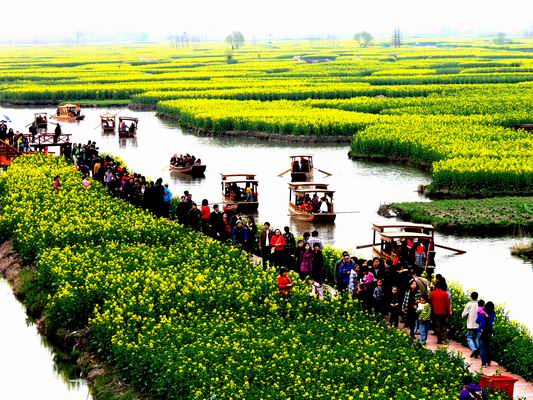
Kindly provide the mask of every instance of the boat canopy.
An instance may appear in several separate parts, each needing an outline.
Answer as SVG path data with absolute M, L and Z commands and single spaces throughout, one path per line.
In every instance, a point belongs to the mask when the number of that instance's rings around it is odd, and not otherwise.
M 289 182 L 289 186 L 293 188 L 306 187 L 315 187 L 321 189 L 326 188 L 330 185 L 328 183 L 310 182 L 291 182 L 290 184 Z
M 258 184 L 258 181 L 256 180 L 226 180 L 222 182 L 226 184 L 248 183 L 251 183 Z
M 256 174 L 245 174 L 241 173 L 237 174 L 222 174 L 221 172 L 221 178 L 224 182 L 224 180 L 228 180 L 228 178 L 232 178 L 230 179 L 232 182 L 243 181 L 250 181 L 255 180 Z M 237 179 L 239 178 L 243 178 L 241 180 Z
M 119 122 L 123 121 L 127 121 L 138 122 L 138 118 L 134 117 L 123 116 L 119 117 Z
M 412 229 L 423 230 L 428 230 L 432 231 L 436 228 L 429 224 L 421 224 L 406 222 L 401 222 L 399 223 L 374 223 L 372 227 L 373 230 L 379 232 L 384 232 L 385 229 L 393 229 L 398 230 L 407 229 L 414 230 Z
M 333 195 L 332 194 L 336 192 L 335 191 L 326 189 L 294 189 L 295 193 L 303 193 L 301 194 L 310 193 L 324 193 Z
M 99 116 L 103 119 L 114 119 L 116 116 L 117 115 L 109 112 L 106 112 L 106 113 Z
M 381 240 L 389 242 L 401 239 L 416 239 L 431 240 L 432 236 L 427 234 L 414 232 L 406 232 L 400 231 L 402 232 L 392 232 L 380 233 Z

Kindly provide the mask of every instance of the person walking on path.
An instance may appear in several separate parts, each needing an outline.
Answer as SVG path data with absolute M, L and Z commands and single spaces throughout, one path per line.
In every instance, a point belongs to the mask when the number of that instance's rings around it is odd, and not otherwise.
M 355 264 L 350 257 L 349 253 L 343 253 L 342 263 L 341 261 L 336 267 L 335 274 L 335 281 L 337 288 L 337 290 L 341 291 L 347 289 L 350 281 L 350 273 L 355 266 Z
M 466 319 L 467 335 L 467 342 L 468 346 L 472 352 L 470 356 L 477 358 L 479 354 L 479 350 L 478 329 L 479 325 L 476 321 L 478 314 L 478 292 L 471 292 L 471 301 L 466 304 L 462 313 L 462 318 Z
M 324 261 L 322 252 L 318 243 L 315 243 L 313 249 L 312 267 L 311 276 L 311 283 L 312 285 L 311 296 L 318 294 L 319 300 L 323 300 L 323 280 L 325 269 Z
M 400 298 L 398 294 L 398 289 L 395 285 L 391 289 L 391 295 L 389 301 L 390 318 L 389 319 L 390 326 L 394 326 L 394 327 L 398 328 L 400 309 L 401 305 L 400 304 Z
M 259 237 L 259 247 L 262 259 L 263 268 L 266 269 L 267 267 L 267 263 L 270 259 L 271 255 L 271 242 L 273 234 L 272 230 L 270 228 L 270 222 L 265 222 L 262 230 Z
M 295 259 L 295 253 L 296 243 L 294 235 L 290 231 L 289 227 L 285 225 L 283 235 L 285 239 L 285 256 L 284 254 L 285 261 L 285 265 L 289 270 L 294 269 Z
M 257 231 L 257 227 L 253 216 L 248 215 L 250 216 L 247 216 L 247 221 L 246 225 L 247 233 L 246 249 L 249 253 L 253 253 L 256 251 Z
M 271 259 L 274 266 L 281 268 L 284 264 L 285 246 L 286 242 L 284 237 L 279 229 L 276 229 L 274 234 L 272 237 L 270 242 L 271 246 Z
M 430 295 L 430 301 L 434 317 L 435 327 L 435 332 L 437 336 L 437 344 L 448 343 L 447 333 L 448 327 L 448 318 L 451 314 L 451 304 L 447 292 L 443 288 L 443 284 L 440 280 L 435 283 L 435 290 L 432 291 Z
M 304 249 L 300 257 L 300 269 L 299 267 L 300 275 L 300 279 L 304 280 L 304 279 L 311 274 L 313 265 L 313 252 L 311 247 L 309 243 L 304 244 Z
M 409 327 L 410 331 L 410 336 L 414 338 L 415 332 L 415 326 L 417 318 L 417 307 L 419 302 L 420 296 L 420 290 L 418 289 L 418 285 L 415 280 L 411 280 L 409 284 L 409 290 L 405 291 L 404 299 L 402 305 L 402 312 L 404 313 L 405 321 L 404 327 Z
M 482 363 L 481 366 L 490 366 L 491 361 L 490 356 L 490 343 L 494 330 L 493 326 L 495 318 L 495 308 L 493 302 L 489 301 L 485 305 L 483 311 L 478 314 L 476 321 L 478 324 L 479 341 L 480 349 L 480 355 Z
M 203 233 L 207 235 L 210 233 L 209 230 L 209 222 L 211 211 L 211 210 L 208 204 L 208 200 L 207 199 L 203 199 L 202 201 L 202 205 L 200 210 L 201 212 L 201 229 Z
M 431 307 L 428 301 L 427 295 L 423 294 L 420 298 L 420 302 L 417 307 L 419 328 L 420 334 L 420 341 L 424 346 L 426 343 L 429 329 L 429 325 L 431 317 Z

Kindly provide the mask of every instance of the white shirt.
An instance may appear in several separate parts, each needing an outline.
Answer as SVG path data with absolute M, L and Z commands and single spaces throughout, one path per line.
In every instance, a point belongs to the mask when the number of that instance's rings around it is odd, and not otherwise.
M 320 207 L 320 212 L 325 213 L 329 212 L 327 203 L 324 201 L 322 201 Z

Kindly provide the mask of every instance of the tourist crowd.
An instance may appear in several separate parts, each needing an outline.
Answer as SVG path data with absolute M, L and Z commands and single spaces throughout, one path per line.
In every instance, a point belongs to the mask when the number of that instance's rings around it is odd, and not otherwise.
M 102 182 L 112 194 L 148 210 L 158 217 L 175 218 L 182 225 L 202 232 L 217 240 L 237 246 L 250 253 L 261 257 L 263 268 L 274 267 L 279 271 L 278 286 L 281 297 L 289 298 L 294 283 L 288 271 L 293 271 L 302 280 L 309 282 L 311 290 L 310 295 L 324 300 L 325 281 L 329 278 L 333 286 L 331 292 L 344 292 L 358 300 L 364 309 L 388 316 L 390 325 L 397 327 L 401 319 L 412 337 L 420 333 L 420 343 L 425 344 L 431 327 L 440 343 L 446 343 L 448 339 L 449 320 L 452 312 L 451 295 L 445 278 L 438 273 L 431 281 L 422 276 L 428 260 L 428 243 L 405 241 L 394 245 L 386 252 L 389 256 L 386 261 L 376 256 L 370 260 L 360 259 L 344 251 L 331 272 L 327 269 L 322 251 L 324 247 L 318 231 L 305 232 L 299 241 L 286 225 L 283 230 L 271 228 L 270 223 L 265 222 L 259 232 L 253 215 L 244 216 L 233 206 L 210 205 L 207 199 L 203 199 L 199 208 L 191 195 L 187 190 L 173 206 L 172 194 L 160 177 L 154 182 L 139 174 L 132 173 L 110 156 L 101 157 L 94 141 L 86 144 L 74 144 L 71 157 L 82 173 L 84 187 L 90 186 L 89 176 Z M 492 335 L 495 315 L 494 303 L 480 301 L 476 292 L 461 314 L 466 320 L 468 332 L 468 343 L 472 357 L 481 356 L 483 365 L 490 365 L 489 343 Z M 60 190 L 59 176 L 54 178 L 54 190 Z
M 2 140 L 8 144 L 14 147 L 21 152 L 25 152 L 30 151 L 29 140 L 28 136 L 18 131 L 14 132 L 13 128 L 8 128 L 7 124 L 3 120 L 0 124 L 0 140 Z

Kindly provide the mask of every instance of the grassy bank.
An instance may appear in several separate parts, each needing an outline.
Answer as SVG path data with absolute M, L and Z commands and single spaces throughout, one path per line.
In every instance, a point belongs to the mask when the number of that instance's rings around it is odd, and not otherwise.
M 391 208 L 397 212 L 402 219 L 419 223 L 430 223 L 442 231 L 477 234 L 514 234 L 521 235 L 533 232 L 533 197 L 496 197 L 498 198 L 447 200 L 436 200 L 429 202 L 411 202 L 391 204 Z
M 171 222 L 154 219 L 147 213 L 112 197 L 97 182 L 88 190 L 83 189 L 79 173 L 58 158 L 34 156 L 18 158 L 0 180 L 2 214 L 0 218 L 1 236 L 12 238 L 15 249 L 26 262 L 36 262 L 36 290 L 47 295 L 44 306 L 45 324 L 50 330 L 76 330 L 87 326 L 90 332 L 88 346 L 113 365 L 121 376 L 143 393 L 155 399 L 180 398 L 301 398 L 325 399 L 336 398 L 404 398 L 455 399 L 466 370 L 462 359 L 442 351 L 432 352 L 419 347 L 404 332 L 387 328 L 380 318 L 362 313 L 353 300 L 309 301 L 307 284 L 297 282 L 289 301 L 280 298 L 275 285 L 276 273 L 252 266 L 248 258 L 237 249 L 225 246 Z M 52 177 L 61 174 L 63 185 L 57 194 L 52 188 Z M 327 260 L 337 256 L 331 252 Z
M 517 244 L 512 247 L 511 251 L 512 255 L 524 258 L 533 261 L 533 243 L 531 240 L 530 242 L 522 243 Z

